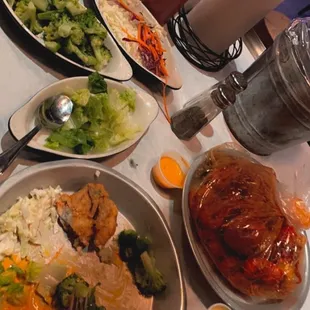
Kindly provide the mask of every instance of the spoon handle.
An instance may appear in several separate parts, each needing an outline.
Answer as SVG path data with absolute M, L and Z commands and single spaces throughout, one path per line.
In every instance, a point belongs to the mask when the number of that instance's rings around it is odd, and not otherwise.
M 34 127 L 31 131 L 20 140 L 7 150 L 0 154 L 0 175 L 2 175 L 11 164 L 20 152 L 32 139 L 40 130 L 42 126 L 38 125 L 38 126 Z

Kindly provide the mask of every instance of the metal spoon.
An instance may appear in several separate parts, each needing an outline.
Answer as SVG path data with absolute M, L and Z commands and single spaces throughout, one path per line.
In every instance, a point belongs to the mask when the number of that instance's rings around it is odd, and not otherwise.
M 40 130 L 44 127 L 51 129 L 56 129 L 62 126 L 70 117 L 73 108 L 73 104 L 69 97 L 62 95 L 51 97 L 46 100 L 42 102 L 38 109 L 38 124 L 26 135 L 14 145 L 0 155 L 0 175 L 4 173 L 20 152 L 32 139 Z

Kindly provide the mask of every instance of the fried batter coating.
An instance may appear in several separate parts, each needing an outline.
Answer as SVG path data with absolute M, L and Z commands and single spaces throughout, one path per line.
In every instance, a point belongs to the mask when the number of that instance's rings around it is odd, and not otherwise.
M 79 191 L 71 195 L 64 194 L 60 196 L 56 203 L 56 208 L 61 220 L 65 225 L 69 225 L 84 246 L 88 246 L 93 238 L 94 240 L 95 246 L 99 248 L 104 246 L 109 239 L 114 235 L 116 228 L 116 222 L 118 213 L 118 209 L 114 203 L 109 197 L 109 195 L 102 184 L 97 184 L 89 183 Z

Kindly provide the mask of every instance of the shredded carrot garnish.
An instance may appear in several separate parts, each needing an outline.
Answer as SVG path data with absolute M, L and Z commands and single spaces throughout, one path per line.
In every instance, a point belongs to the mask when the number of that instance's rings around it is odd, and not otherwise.
M 160 39 L 157 33 L 150 28 L 146 23 L 142 16 L 133 12 L 123 0 L 116 0 L 119 4 L 119 5 L 132 14 L 134 18 L 138 21 L 137 37 L 135 37 L 128 32 L 125 28 L 121 28 L 127 37 L 122 40 L 129 42 L 133 42 L 139 44 L 139 50 L 141 54 L 147 53 L 147 57 L 151 57 L 153 58 L 151 62 L 154 66 L 151 71 L 158 76 L 164 79 L 165 83 L 163 83 L 163 100 L 164 112 L 165 116 L 169 123 L 171 122 L 167 106 L 166 89 L 167 79 L 169 75 L 166 66 L 166 62 L 163 56 L 166 51 L 163 47 Z
M 132 14 L 134 18 L 138 19 L 138 24 L 137 37 L 135 37 L 128 32 L 125 28 L 121 28 L 123 32 L 128 36 L 122 40 L 129 42 L 134 42 L 139 44 L 139 50 L 142 55 L 147 52 L 147 57 L 151 56 L 153 59 L 149 61 L 155 66 L 150 70 L 158 76 L 164 78 L 168 78 L 168 73 L 163 55 L 165 51 L 162 46 L 161 41 L 157 33 L 150 28 L 147 24 L 142 16 L 137 14 L 130 9 L 126 3 L 122 0 L 116 0 L 119 4 L 119 5 Z
M 63 244 L 60 248 L 60 250 L 59 248 L 53 257 L 52 257 L 48 263 L 48 265 L 52 263 L 52 262 L 58 258 L 61 253 L 63 249 L 64 245 Z
M 139 21 L 143 21 L 143 17 L 135 13 L 129 8 L 127 4 L 125 4 L 123 0 L 117 0 L 117 1 L 124 9 L 128 11 Z

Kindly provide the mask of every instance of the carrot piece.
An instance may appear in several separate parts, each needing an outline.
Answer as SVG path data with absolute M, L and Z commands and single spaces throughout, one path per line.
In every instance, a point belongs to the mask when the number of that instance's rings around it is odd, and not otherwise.
M 138 14 L 134 13 L 128 6 L 129 5 L 125 4 L 123 0 L 117 0 L 117 1 L 123 8 L 131 13 L 138 21 L 142 21 L 144 20 L 143 17 Z

